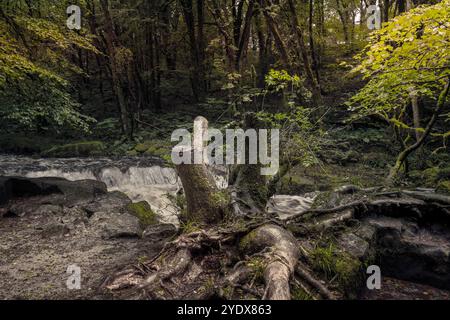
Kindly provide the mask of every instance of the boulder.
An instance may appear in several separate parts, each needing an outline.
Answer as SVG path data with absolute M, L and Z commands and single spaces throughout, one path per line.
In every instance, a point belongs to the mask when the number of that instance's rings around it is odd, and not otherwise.
M 132 215 L 127 213 L 109 212 L 97 212 L 92 215 L 89 221 L 89 228 L 104 238 L 110 239 L 115 238 L 122 238 L 141 237 L 142 231 L 139 220 L 138 218 Z
M 380 266 L 383 275 L 409 281 L 427 284 L 443 289 L 450 289 L 450 231 L 447 227 L 440 225 L 419 224 L 413 219 L 404 219 L 381 216 L 373 216 L 362 220 L 357 229 L 349 229 L 337 237 L 338 247 L 361 261 L 371 261 Z
M 3 204 L 14 198 L 20 198 L 51 195 L 59 195 L 64 204 L 69 205 L 80 201 L 84 201 L 94 199 L 99 195 L 107 194 L 107 187 L 103 182 L 92 180 L 69 181 L 61 178 L 33 178 L 11 177 L 0 177 L 0 204 Z M 53 201 L 57 202 L 58 196 Z
M 145 201 L 140 201 L 142 202 L 133 203 L 129 203 L 126 207 L 129 213 L 137 217 L 143 226 L 153 225 L 158 223 L 158 219 L 156 214 L 151 208 L 149 204 Z
M 81 205 L 81 208 L 90 216 L 96 212 L 119 212 L 124 211 L 127 205 L 131 204 L 131 201 L 127 195 L 119 191 L 107 192 L 109 193 L 99 195 L 94 199 L 92 201 L 86 202 Z

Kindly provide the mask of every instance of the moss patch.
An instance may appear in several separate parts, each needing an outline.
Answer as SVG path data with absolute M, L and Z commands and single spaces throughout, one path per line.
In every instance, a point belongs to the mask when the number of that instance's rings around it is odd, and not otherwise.
M 142 142 L 137 144 L 131 151 L 135 152 L 137 154 L 143 154 L 145 155 L 159 157 L 165 159 L 169 156 L 171 151 L 171 147 L 170 143 L 167 142 L 162 140 L 158 140 L 154 139 L 156 140 L 151 140 Z
M 256 235 L 256 231 L 254 230 L 250 232 L 240 240 L 239 245 L 239 249 L 242 251 L 246 251 L 249 247 L 251 242 L 255 239 Z
M 339 289 L 349 297 L 353 297 L 359 289 L 363 279 L 363 267 L 360 260 L 351 256 L 347 253 L 339 250 L 332 244 L 324 247 L 318 246 L 311 253 L 311 258 L 314 270 L 323 273 L 325 277 L 329 280 L 335 279 L 338 283 Z
M 247 262 L 247 265 L 252 271 L 255 281 L 262 283 L 264 280 L 264 274 L 267 264 L 266 259 L 256 257 L 251 259 Z
M 317 187 L 314 182 L 306 177 L 302 177 L 294 175 L 288 174 L 281 179 L 280 183 L 279 192 L 282 194 L 295 195 L 310 192 L 317 190 Z
M 441 168 L 437 167 L 431 167 L 422 171 L 418 170 L 412 171 L 410 173 L 410 178 L 419 185 L 433 188 L 437 188 L 442 192 L 446 192 L 448 184 L 448 181 L 450 181 L 450 167 L 445 167 Z
M 450 194 L 450 180 L 445 180 L 440 182 L 437 188 L 437 191 L 440 192 Z
M 105 146 L 102 142 L 98 141 L 88 141 L 82 142 L 69 144 L 55 147 L 43 152 L 41 155 L 45 157 L 78 157 L 95 156 L 104 155 L 106 150 Z
M 142 201 L 137 203 L 132 203 L 128 205 L 127 206 L 128 211 L 132 214 L 138 218 L 143 226 L 153 225 L 157 223 L 158 223 L 157 216 L 146 201 Z
M 193 221 L 188 221 L 186 222 L 182 222 L 181 225 L 182 232 L 185 234 L 187 234 L 195 232 L 201 230 L 201 228 L 197 222 Z
M 294 300 L 313 300 L 313 297 L 303 289 L 302 288 L 298 286 L 294 286 L 291 290 L 291 299 Z

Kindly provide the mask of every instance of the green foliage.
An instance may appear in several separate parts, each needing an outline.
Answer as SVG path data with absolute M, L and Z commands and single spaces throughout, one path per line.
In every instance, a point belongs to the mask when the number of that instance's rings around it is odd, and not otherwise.
M 331 243 L 329 245 L 324 247 L 318 246 L 311 252 L 311 257 L 314 269 L 323 273 L 328 280 L 336 279 L 343 291 L 350 294 L 356 290 L 360 284 L 362 263 L 356 258 L 352 257 L 347 253 L 339 250 Z
M 445 180 L 440 182 L 437 188 L 438 191 L 441 192 L 445 193 L 450 194 L 450 180 Z
M 259 257 L 253 257 L 255 258 L 251 258 L 246 264 L 252 271 L 255 281 L 262 282 L 264 281 L 264 273 L 267 265 L 267 261 L 263 258 Z
M 354 114 L 353 118 L 377 114 L 399 126 L 403 126 L 402 121 L 396 114 L 408 104 L 411 95 L 414 95 L 436 99 L 450 73 L 450 0 L 445 0 L 433 6 L 421 6 L 393 19 L 371 35 L 369 44 L 361 55 L 355 57 L 361 62 L 353 71 L 363 74 L 369 83 L 349 101 L 350 109 Z
M 48 19 L 31 17 L 19 6 L 7 5 L 2 13 L 4 18 L 0 22 L 0 121 L 3 126 L 16 127 L 29 130 L 57 130 L 63 127 L 84 131 L 88 131 L 92 118 L 82 115 L 79 111 L 80 104 L 72 97 L 68 76 L 82 72 L 79 68 L 67 61 L 66 54 L 79 50 L 88 50 L 95 53 L 99 53 L 91 43 L 92 38 L 84 32 L 78 34 L 65 28 L 65 21 L 64 16 L 65 8 L 63 4 L 59 4 L 50 8 L 62 14 Z
M 267 127 L 280 129 L 281 135 L 281 147 L 284 151 L 283 156 L 283 162 L 298 163 L 305 167 L 310 167 L 319 163 L 319 161 L 316 155 L 320 151 L 323 137 L 325 133 L 311 122 L 310 118 L 311 110 L 301 106 L 290 106 L 288 111 L 279 113 L 260 112 L 257 114 L 258 118 L 267 123 Z
M 265 78 L 266 85 L 271 89 L 275 90 L 277 92 L 282 91 L 289 88 L 289 86 L 293 90 L 301 85 L 301 80 L 299 76 L 295 75 L 291 76 L 286 70 L 277 70 L 271 69 Z
M 302 288 L 299 286 L 295 285 L 292 289 L 291 292 L 291 296 L 292 300 L 313 300 L 314 298 Z
M 181 222 L 181 228 L 183 232 L 183 233 L 187 234 L 195 232 L 200 230 L 201 229 L 198 224 L 194 221 L 188 221 L 186 222 Z

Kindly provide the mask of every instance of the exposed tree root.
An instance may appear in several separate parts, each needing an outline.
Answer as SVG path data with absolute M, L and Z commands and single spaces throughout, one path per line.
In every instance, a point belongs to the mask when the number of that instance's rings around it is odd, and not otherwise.
M 314 225 L 322 225 L 326 227 L 342 221 L 354 218 L 359 218 L 368 213 L 376 213 L 383 212 L 384 214 L 401 215 L 405 212 L 416 212 L 420 215 L 431 213 L 434 215 L 439 214 L 444 219 L 450 219 L 450 214 L 447 205 L 450 204 L 450 197 L 438 194 L 403 190 L 404 191 L 398 191 L 380 194 L 382 197 L 373 199 L 367 198 L 359 201 L 355 201 L 332 208 L 320 209 L 312 209 L 289 218 L 284 222 L 289 223 L 319 219 Z M 387 197 L 385 196 L 395 196 L 395 198 Z
M 202 230 L 180 235 L 177 239 L 166 244 L 160 254 L 148 262 L 134 266 L 116 274 L 105 282 L 102 288 L 122 297 L 157 299 L 203 299 L 218 297 L 229 299 L 256 298 L 275 300 L 291 300 L 290 284 L 293 280 L 310 295 L 327 299 L 337 298 L 325 285 L 315 278 L 299 260 L 301 247 L 286 225 L 295 224 L 306 230 L 331 227 L 351 219 L 360 219 L 369 214 L 383 214 L 395 217 L 415 215 L 419 218 L 443 218 L 450 222 L 450 215 L 447 209 L 450 201 L 446 196 L 418 192 L 398 191 L 380 194 L 381 188 L 361 189 L 354 186 L 343 187 L 335 191 L 341 200 L 345 195 L 354 200 L 353 194 L 361 192 L 361 200 L 326 209 L 313 209 L 282 222 L 275 217 L 269 217 L 265 211 L 268 193 L 267 182 L 260 174 L 261 165 L 240 165 L 230 174 L 229 191 L 225 192 L 217 188 L 206 164 L 190 165 L 184 164 L 176 166 L 185 191 L 187 206 L 186 218 Z M 258 127 L 254 117 L 246 116 L 246 127 Z M 207 128 L 207 120 L 202 119 L 203 126 Z
M 268 224 L 257 227 L 241 239 L 239 233 L 231 234 L 214 228 L 180 236 L 178 239 L 168 244 L 157 258 L 138 268 L 130 268 L 118 273 L 105 283 L 104 289 L 117 294 L 124 290 L 126 296 L 133 297 L 139 296 L 154 299 L 204 298 L 222 294 L 220 289 L 226 287 L 241 291 L 254 297 L 269 299 L 283 300 L 290 299 L 290 288 L 289 283 L 300 255 L 297 242 L 290 232 L 274 224 Z M 265 286 L 261 283 L 254 283 L 255 272 L 252 268 L 250 262 L 256 258 L 260 259 L 264 269 L 263 275 Z M 239 256 L 243 258 L 233 265 L 233 261 Z M 240 255 L 236 247 L 240 239 Z M 234 251 L 233 255 L 226 254 Z
M 290 294 L 289 281 L 293 274 L 300 255 L 297 242 L 290 232 L 276 225 L 268 224 L 260 227 L 247 235 L 248 241 L 245 245 L 245 249 L 251 252 L 258 251 L 264 249 L 270 249 L 266 259 L 267 263 L 264 273 L 264 277 L 266 285 L 265 293 L 263 298 L 271 300 L 290 300 Z
M 320 281 L 316 279 L 309 273 L 304 265 L 300 262 L 299 262 L 296 267 L 296 271 L 295 269 L 296 274 L 309 284 L 312 287 L 316 289 L 323 298 L 330 300 L 335 300 L 336 298 L 334 294 L 323 285 Z

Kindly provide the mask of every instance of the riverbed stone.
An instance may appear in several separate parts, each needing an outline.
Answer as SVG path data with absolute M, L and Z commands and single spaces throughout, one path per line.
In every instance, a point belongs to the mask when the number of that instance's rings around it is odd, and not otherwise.
M 142 230 L 140 226 L 139 219 L 132 215 L 127 213 L 109 212 L 95 212 L 89 221 L 90 229 L 102 236 L 102 237 L 110 239 L 113 238 L 118 238 L 141 237 L 142 233 Z
M 38 196 L 59 195 L 64 197 L 64 202 L 66 205 L 70 205 L 80 201 L 85 201 L 89 199 L 95 199 L 96 196 L 108 193 L 107 191 L 106 185 L 102 182 L 94 180 L 87 180 L 71 181 L 61 178 L 33 178 L 11 177 L 0 177 L 0 204 L 6 203 L 8 201 L 15 198 L 20 198 Z

